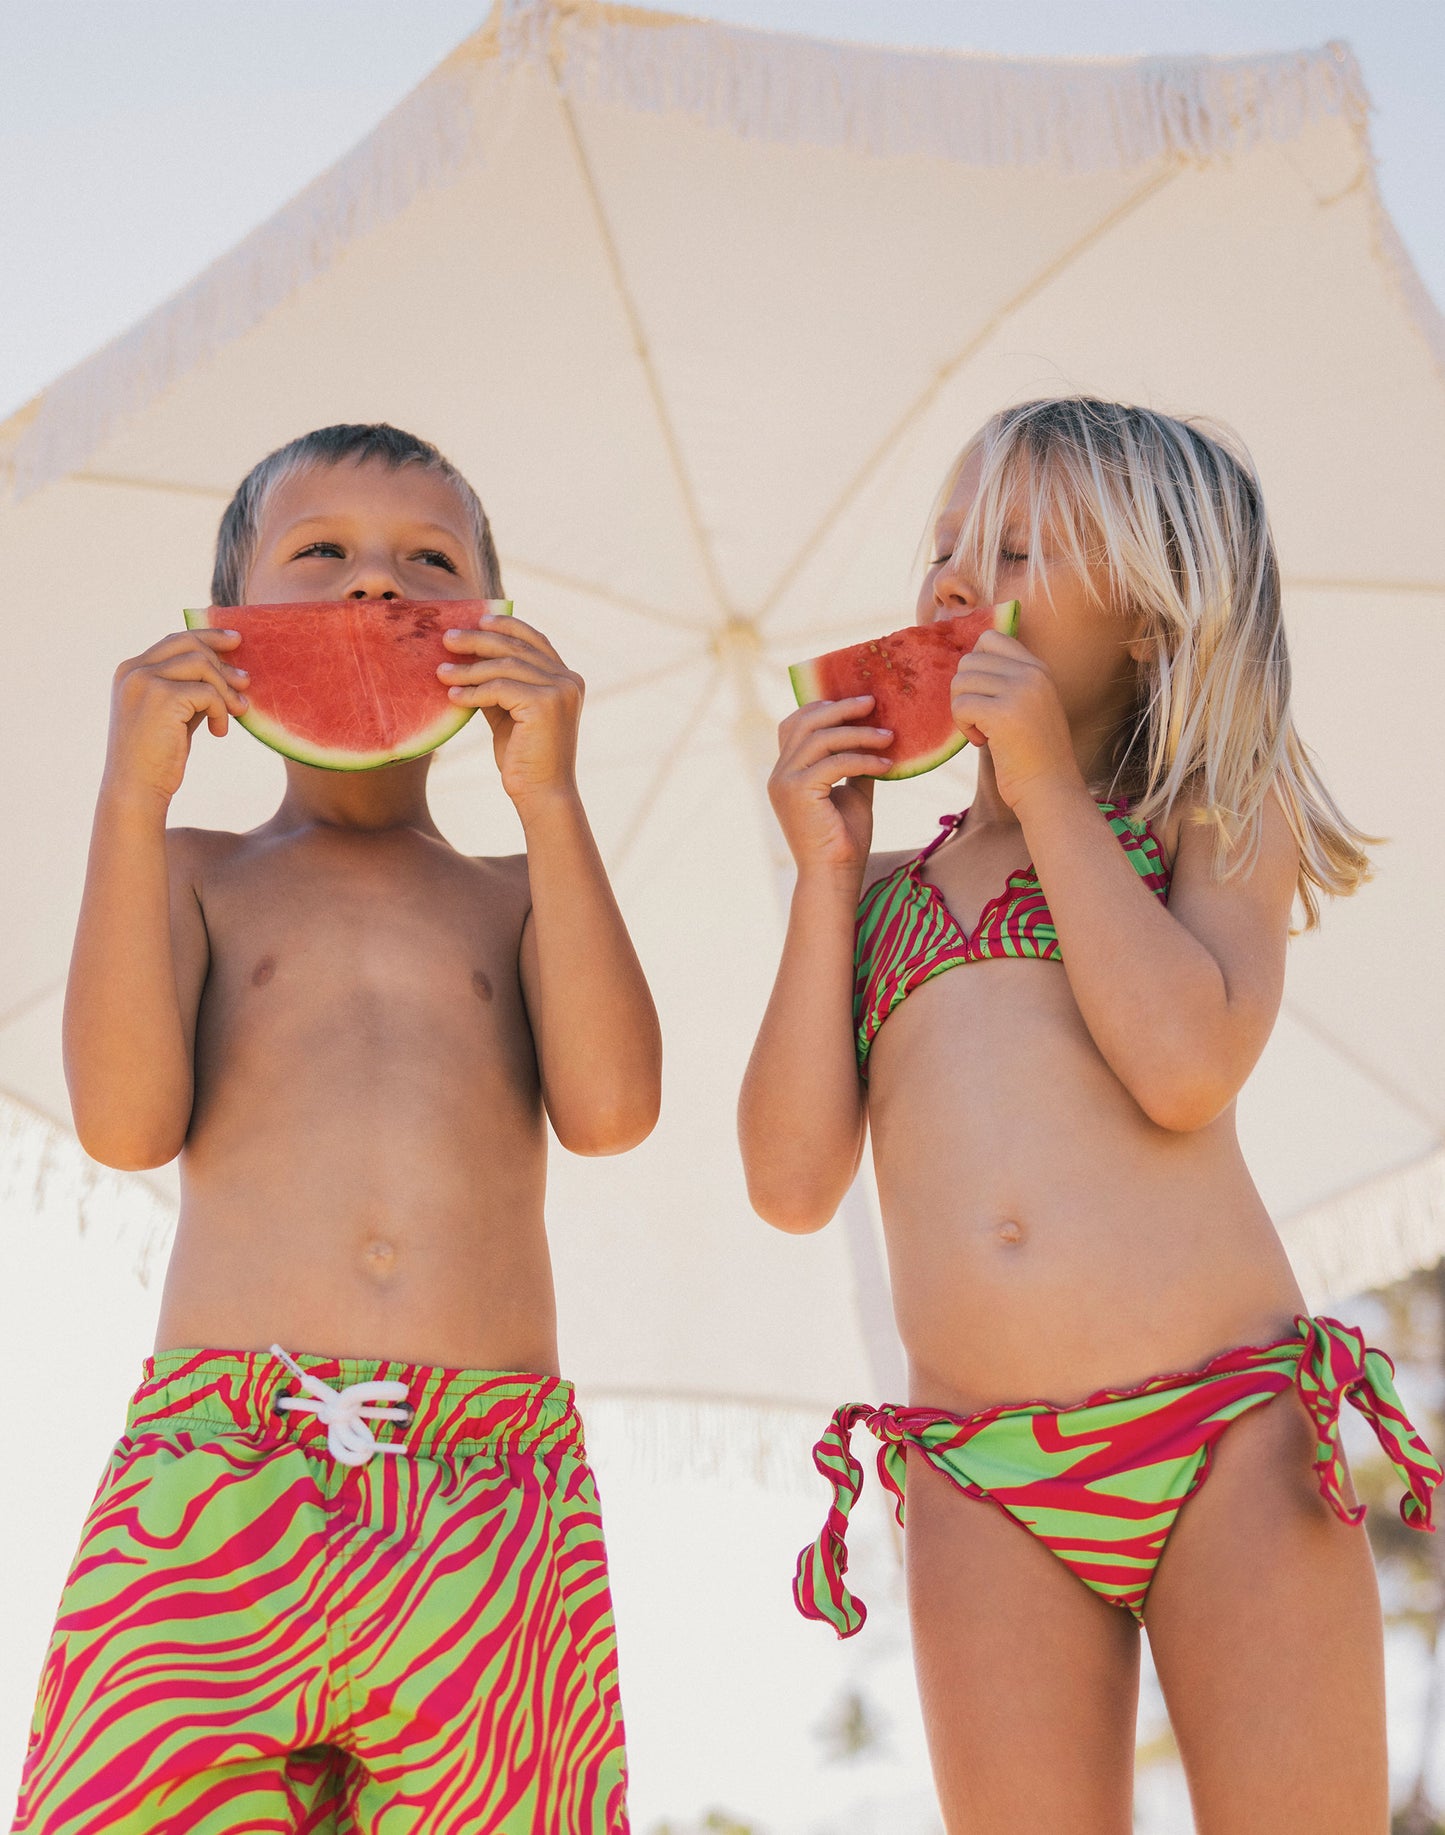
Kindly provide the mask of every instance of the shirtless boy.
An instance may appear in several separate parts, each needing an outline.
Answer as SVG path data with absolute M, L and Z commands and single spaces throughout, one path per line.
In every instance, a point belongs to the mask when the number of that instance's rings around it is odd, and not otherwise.
M 626 1828 L 625 1763 L 610 1600 L 598 1507 L 570 1385 L 560 1379 L 544 1208 L 546 1122 L 573 1153 L 615 1154 L 647 1136 L 659 1105 L 660 1041 L 654 1008 L 589 829 L 573 770 L 583 685 L 538 631 L 507 617 L 450 635 L 449 692 L 489 721 L 500 782 L 521 818 L 527 853 L 503 859 L 463 858 L 441 836 L 426 805 L 427 758 L 351 775 L 289 762 L 277 813 L 246 835 L 165 827 L 197 727 L 223 737 L 247 703 L 234 635 L 210 630 L 169 635 L 120 668 L 65 1014 L 65 1056 L 77 1130 L 90 1154 L 117 1168 L 155 1167 L 180 1154 L 182 1205 L 155 1348 L 87 1522 L 43 1673 L 16 1829 L 31 1831 L 427 1830 L 427 1835 L 615 1835 Z M 246 478 L 221 521 L 214 602 L 494 598 L 502 589 L 489 527 L 472 489 L 432 446 L 384 425 L 328 427 L 272 454 Z

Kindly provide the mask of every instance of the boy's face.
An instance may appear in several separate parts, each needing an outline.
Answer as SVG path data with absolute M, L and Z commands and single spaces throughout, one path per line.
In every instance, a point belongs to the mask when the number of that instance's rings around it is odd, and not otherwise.
M 310 466 L 277 486 L 265 508 L 246 585 L 247 601 L 256 604 L 392 597 L 420 600 L 473 599 L 488 596 L 481 579 L 470 521 L 458 493 L 446 478 L 412 465 L 395 470 L 374 461 Z

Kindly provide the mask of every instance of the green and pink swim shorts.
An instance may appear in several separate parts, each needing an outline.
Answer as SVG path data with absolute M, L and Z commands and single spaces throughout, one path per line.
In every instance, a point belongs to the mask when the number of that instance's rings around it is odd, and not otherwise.
M 626 1767 L 613 1620 L 599 1508 L 570 1384 L 548 1377 L 269 1354 L 177 1350 L 150 1360 L 86 1522 L 42 1674 L 15 1829 L 33 1835 L 220 1835 L 220 1831 L 345 1831 L 349 1835 L 626 1835 Z

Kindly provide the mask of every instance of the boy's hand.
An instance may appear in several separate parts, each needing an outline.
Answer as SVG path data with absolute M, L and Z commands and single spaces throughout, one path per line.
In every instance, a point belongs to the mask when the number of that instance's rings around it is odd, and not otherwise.
M 513 616 L 487 615 L 480 628 L 447 632 L 444 639 L 447 648 L 471 660 L 440 664 L 437 671 L 455 702 L 482 710 L 492 730 L 495 755 L 504 789 L 522 812 L 528 803 L 557 793 L 575 794 L 575 764 L 578 728 L 584 692 L 583 679 L 567 669 L 551 644 L 541 633 Z
M 1064 709 L 1049 669 L 1018 640 L 996 631 L 985 631 L 972 651 L 961 659 L 951 685 L 951 708 L 955 723 L 973 744 L 988 746 L 1001 797 L 1013 809 L 1030 785 L 1052 779 L 1079 780 L 1079 770 Z
M 780 756 L 767 784 L 770 800 L 798 869 L 816 868 L 862 874 L 871 845 L 873 780 L 891 765 L 883 751 L 894 736 L 888 730 L 860 724 L 873 707 L 873 697 L 864 695 L 833 701 L 812 702 L 786 718 L 779 727 Z
M 193 733 L 204 719 L 215 736 L 226 735 L 231 717 L 244 714 L 249 704 L 243 690 L 249 679 L 248 672 L 226 662 L 223 656 L 240 642 L 238 633 L 210 629 L 178 632 L 161 639 L 140 656 L 123 662 L 115 672 L 105 782 L 110 789 L 152 794 L 167 803 L 181 785 Z

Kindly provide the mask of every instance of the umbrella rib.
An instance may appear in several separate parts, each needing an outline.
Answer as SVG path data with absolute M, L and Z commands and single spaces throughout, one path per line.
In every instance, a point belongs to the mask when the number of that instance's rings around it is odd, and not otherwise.
M 638 309 L 628 284 L 619 252 L 606 215 L 596 177 L 586 151 L 571 103 L 565 92 L 554 54 L 547 59 L 556 99 L 592 211 L 599 239 L 648 389 L 657 422 L 702 569 L 714 598 L 714 610 L 725 619 L 734 611 L 714 559 Z
M 141 476 L 131 476 L 90 471 L 71 473 L 71 481 L 117 488 L 125 488 L 201 497 L 213 501 L 228 502 L 234 493 L 229 489 Z
M 1316 1040 L 1394 1102 L 1429 1128 L 1436 1145 L 1445 1144 L 1445 1120 L 1421 1103 L 1413 1093 L 1364 1059 L 1352 1047 L 1293 1000 L 1287 998 L 1281 1001 L 1281 1011 L 1285 1013 Z
M 649 671 L 587 691 L 586 700 L 593 704 L 615 700 L 627 694 L 656 685 L 677 675 L 691 670 L 706 659 L 706 652 L 696 654 L 676 659 Z
M 650 671 L 586 691 L 585 704 L 590 706 L 618 699 L 626 694 L 652 687 L 663 681 L 695 669 L 705 657 L 705 652 L 676 659 Z M 452 742 L 445 752 L 437 757 L 432 768 L 434 775 L 446 775 L 451 767 L 464 765 L 487 750 L 491 737 L 489 728 L 484 737 L 470 743 Z M 0 1016 L 0 1029 L 5 1024 L 4 1018 Z
M 672 768 L 692 737 L 695 725 L 706 710 L 718 687 L 721 672 L 713 669 L 662 758 L 655 762 L 650 780 L 631 816 L 621 838 L 607 860 L 609 874 L 620 871 L 637 840 L 671 774 Z
M 1445 596 L 1445 581 L 1420 581 L 1323 576 L 1284 575 L 1281 581 L 1283 590 L 1395 593 L 1404 595 Z
M 1007 321 L 1042 292 L 1091 247 L 1177 176 L 1183 165 L 1176 164 L 1152 175 L 1037 273 L 992 315 L 957 354 L 943 363 L 926 386 L 879 441 L 794 555 L 755 616 L 758 626 L 766 620 L 879 469 L 950 382 L 969 363 Z
M 611 608 L 642 619 L 695 634 L 707 629 L 702 624 L 679 615 L 612 592 L 583 580 L 528 561 L 508 558 L 503 571 L 510 573 L 516 571 L 536 579 L 544 584 L 594 599 Z

